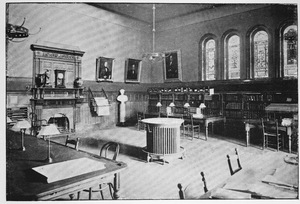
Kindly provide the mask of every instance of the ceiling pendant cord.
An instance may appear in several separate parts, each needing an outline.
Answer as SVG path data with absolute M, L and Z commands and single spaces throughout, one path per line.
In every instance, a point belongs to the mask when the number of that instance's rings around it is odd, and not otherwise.
M 153 52 L 154 54 L 155 52 L 155 31 L 156 33 L 155 26 L 155 13 L 156 7 L 155 9 L 155 5 L 154 3 L 152 8 L 153 10 L 153 30 L 152 28 L 153 36 L 153 40 L 152 38 L 153 42 L 153 46 L 152 44 Z

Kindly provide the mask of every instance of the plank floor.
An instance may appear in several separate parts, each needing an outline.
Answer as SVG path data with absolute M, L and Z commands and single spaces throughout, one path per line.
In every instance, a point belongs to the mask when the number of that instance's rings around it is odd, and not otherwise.
M 194 192 L 188 192 L 192 195 L 199 195 L 203 194 L 203 188 L 200 174 L 201 170 L 205 173 L 208 189 L 212 189 L 230 176 L 226 155 L 234 152 L 237 147 L 243 168 L 252 165 L 258 168 L 263 168 L 267 165 L 272 165 L 278 158 L 282 158 L 291 154 L 281 151 L 263 150 L 255 146 L 245 147 L 242 141 L 235 141 L 216 135 L 210 135 L 207 141 L 194 138 L 192 141 L 190 137 L 181 137 L 181 146 L 185 148 L 186 152 L 184 159 L 174 158 L 164 165 L 160 161 L 146 163 L 146 156 L 141 152 L 141 148 L 146 146 L 146 131 L 138 131 L 136 127 L 115 127 L 115 128 L 104 130 L 95 130 L 82 132 L 78 132 L 75 136 L 80 138 L 80 143 L 79 150 L 86 151 L 95 154 L 99 154 L 100 149 L 103 144 L 108 141 L 114 141 L 120 143 L 121 147 L 120 154 L 117 160 L 127 163 L 128 168 L 121 173 L 121 182 L 120 199 L 131 200 L 179 200 L 177 184 L 180 183 L 184 186 L 193 186 Z M 55 142 L 64 144 L 64 138 L 56 138 Z M 101 195 L 95 195 L 92 199 L 98 199 Z M 86 199 L 86 195 L 82 195 L 82 199 Z M 202 138 L 204 133 L 200 133 Z

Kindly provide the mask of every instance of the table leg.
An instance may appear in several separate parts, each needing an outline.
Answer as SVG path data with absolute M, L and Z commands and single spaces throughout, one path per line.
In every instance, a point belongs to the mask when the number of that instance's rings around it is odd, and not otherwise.
M 208 138 L 208 123 L 205 123 L 205 140 L 209 139 Z
M 226 133 L 226 119 L 224 117 L 223 122 L 223 136 L 224 136 L 228 135 Z
M 246 130 L 246 147 L 250 146 L 249 145 L 249 141 L 250 137 L 249 131 Z
M 288 142 L 289 153 L 291 153 L 291 137 L 292 133 L 290 125 L 289 127 L 287 127 Z
M 250 146 L 249 145 L 249 141 L 250 143 L 249 139 L 250 141 L 250 127 L 249 123 L 245 123 L 246 138 L 246 147 Z
M 113 195 L 115 196 L 113 196 L 115 200 L 119 199 L 120 195 L 119 197 L 120 182 L 120 173 L 116 173 L 115 175 L 114 173 L 114 193 Z

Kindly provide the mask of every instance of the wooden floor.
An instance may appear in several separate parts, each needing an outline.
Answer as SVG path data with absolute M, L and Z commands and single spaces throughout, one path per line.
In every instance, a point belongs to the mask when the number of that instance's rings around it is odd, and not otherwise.
M 181 137 L 181 145 L 186 149 L 186 155 L 185 159 L 173 158 L 170 162 L 163 165 L 160 161 L 146 163 L 146 156 L 140 149 L 146 146 L 146 131 L 138 131 L 136 127 L 117 127 L 111 129 L 80 132 L 75 135 L 80 138 L 80 150 L 98 154 L 101 147 L 106 141 L 115 141 L 121 144 L 121 153 L 118 159 L 128 164 L 127 170 L 123 171 L 121 175 L 121 189 L 120 191 L 121 199 L 140 200 L 147 200 L 158 199 L 160 200 L 179 199 L 177 184 L 181 183 L 184 187 L 190 185 L 194 186 L 194 191 L 188 193 L 198 195 L 203 193 L 202 183 L 200 174 L 201 170 L 205 173 L 208 189 L 212 188 L 219 184 L 230 176 L 226 155 L 233 152 L 236 147 L 240 155 L 241 165 L 245 167 L 250 165 L 259 168 L 263 168 L 267 165 L 270 166 L 279 158 L 284 158 L 288 153 L 280 151 L 278 152 L 270 150 L 262 150 L 256 146 L 245 147 L 243 141 L 228 140 L 218 135 L 209 135 L 208 141 Z M 65 138 L 56 138 L 55 142 L 63 143 Z M 100 195 L 95 195 L 94 199 L 100 198 Z

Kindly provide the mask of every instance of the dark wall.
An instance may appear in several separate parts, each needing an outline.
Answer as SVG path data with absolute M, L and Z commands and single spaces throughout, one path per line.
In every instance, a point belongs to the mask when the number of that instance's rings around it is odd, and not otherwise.
M 241 59 L 242 79 L 246 78 L 249 71 L 249 60 L 246 59 L 250 56 L 247 52 L 249 42 L 248 33 L 253 27 L 260 25 L 266 27 L 270 34 L 271 45 L 269 49 L 270 58 L 269 62 L 269 66 L 271 70 L 271 76 L 274 76 L 275 70 L 280 68 L 278 59 L 279 55 L 279 35 L 278 30 L 281 24 L 290 19 L 297 19 L 297 8 L 295 5 L 247 4 L 229 5 L 223 7 L 219 7 L 204 12 L 200 12 L 162 22 L 158 25 L 157 32 L 157 44 L 156 48 L 158 51 L 173 50 L 181 50 L 182 82 L 192 82 L 201 80 L 200 76 L 201 72 L 200 44 L 200 39 L 207 34 L 212 34 L 216 36 L 218 47 L 218 61 L 216 69 L 223 70 L 224 64 L 222 54 L 223 51 L 221 42 L 223 37 L 229 30 L 234 30 L 241 35 Z M 163 67 L 163 63 L 156 63 L 152 70 L 152 83 L 164 83 Z

